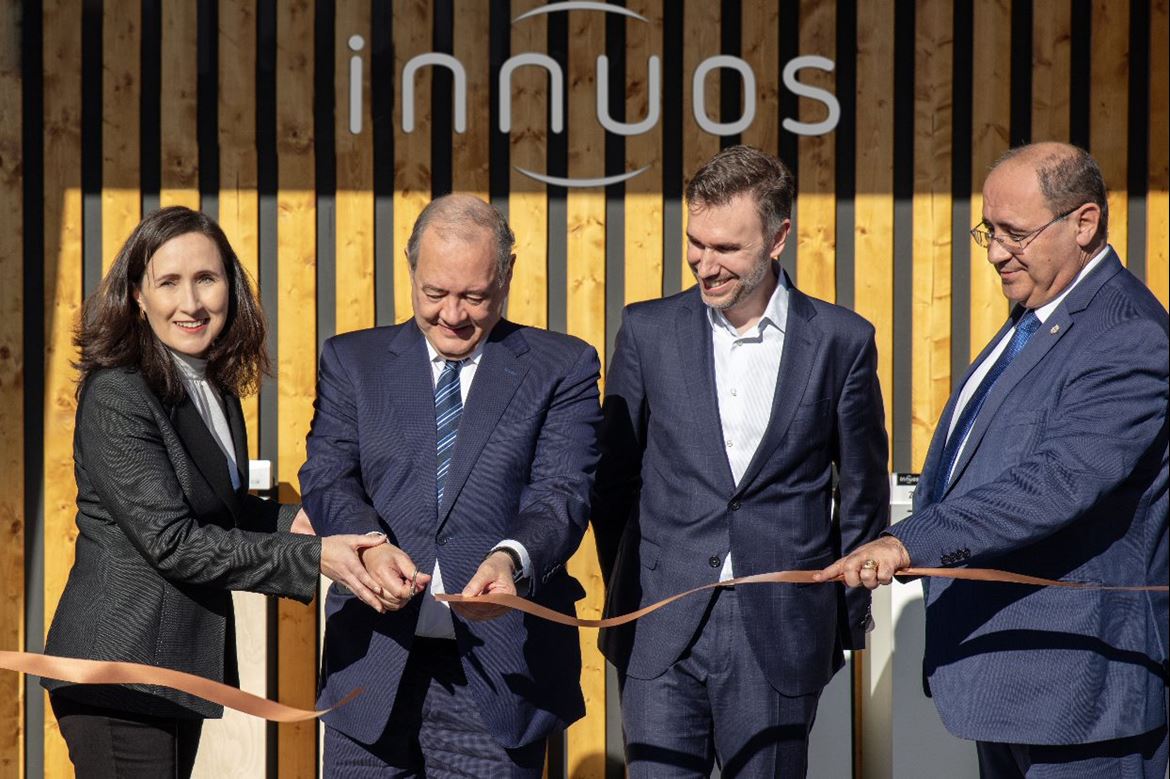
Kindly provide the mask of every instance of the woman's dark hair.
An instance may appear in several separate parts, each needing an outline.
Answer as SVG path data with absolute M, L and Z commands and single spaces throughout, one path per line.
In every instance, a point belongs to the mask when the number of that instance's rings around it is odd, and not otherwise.
M 148 263 L 163 244 L 184 234 L 200 233 L 213 241 L 222 259 L 228 287 L 229 303 L 226 326 L 207 351 L 206 377 L 216 388 L 242 397 L 257 390 L 261 377 L 271 370 L 266 348 L 266 325 L 263 313 L 249 283 L 249 278 L 221 228 L 209 216 L 179 205 L 158 210 L 143 219 L 125 242 L 96 292 L 85 302 L 74 340 L 80 352 L 78 392 L 91 372 L 108 367 L 135 367 L 159 397 L 171 403 L 183 398 L 184 388 L 176 365 L 142 313 L 133 293 L 141 284 Z

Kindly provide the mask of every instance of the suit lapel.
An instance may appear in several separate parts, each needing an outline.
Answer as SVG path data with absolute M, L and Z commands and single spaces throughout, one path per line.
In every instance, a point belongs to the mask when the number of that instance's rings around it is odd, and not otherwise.
M 238 514 L 238 504 L 231 485 L 227 459 L 188 396 L 184 393 L 182 400 L 172 408 L 171 416 L 176 432 L 182 441 L 195 467 L 215 493 L 234 516 Z
M 247 447 L 247 435 L 240 400 L 234 395 L 224 394 L 224 402 L 226 409 L 226 415 L 233 441 L 240 486 L 240 494 L 247 492 L 249 485 L 249 455 Z
M 434 382 L 424 337 L 412 319 L 400 327 L 388 345 L 391 357 L 385 364 L 381 383 L 385 390 L 390 413 L 377 415 L 382 421 L 382 429 L 377 435 L 386 436 L 388 440 L 400 440 L 405 451 L 413 453 L 411 460 L 415 463 L 417 476 L 423 483 L 433 506 L 435 497 L 436 439 L 434 401 Z
M 524 357 L 529 349 L 520 328 L 510 322 L 502 321 L 496 325 L 485 344 L 460 421 L 458 434 L 444 489 L 444 502 L 438 509 L 439 527 L 445 522 L 480 453 L 528 371 L 529 367 Z
M 684 307 L 678 313 L 675 327 L 678 359 L 691 400 L 691 407 L 699 412 L 691 416 L 698 426 L 697 432 L 699 440 L 708 442 L 704 449 L 710 447 L 717 452 L 724 452 L 722 426 L 715 383 L 712 328 L 707 311 L 697 290 L 693 290 Z M 734 488 L 734 478 L 726 456 L 716 458 L 722 463 L 721 476 L 729 494 Z
M 785 438 L 787 431 L 805 393 L 823 333 L 812 322 L 816 311 L 805 295 L 794 288 L 786 276 L 782 282 L 787 284 L 789 292 L 788 314 L 785 326 L 784 343 L 769 420 L 762 439 L 739 484 L 737 494 L 743 491 L 759 474 L 764 464 Z

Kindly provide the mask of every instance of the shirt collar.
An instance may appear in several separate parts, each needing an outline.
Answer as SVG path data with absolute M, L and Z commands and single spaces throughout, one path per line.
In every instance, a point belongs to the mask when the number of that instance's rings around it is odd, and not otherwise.
M 1038 319 L 1042 324 L 1048 318 L 1063 301 L 1076 285 L 1082 281 L 1103 259 L 1112 248 L 1107 244 L 1100 252 L 1087 262 L 1074 279 L 1057 297 L 1035 310 Z
M 788 308 L 789 294 L 784 273 L 779 272 L 778 264 L 774 263 L 770 270 L 775 276 L 777 283 L 763 314 L 755 329 L 756 334 L 762 333 L 767 325 L 771 325 L 781 332 L 785 332 Z M 751 332 L 740 334 L 720 310 L 707 306 L 707 314 L 713 330 L 723 330 L 737 338 L 745 337 Z
M 445 363 L 448 359 L 439 353 L 424 335 L 424 340 L 427 349 L 429 361 L 432 365 Z M 485 341 L 481 341 L 469 357 L 465 357 L 460 361 L 464 366 L 471 365 L 478 366 L 478 363 L 482 357 Z

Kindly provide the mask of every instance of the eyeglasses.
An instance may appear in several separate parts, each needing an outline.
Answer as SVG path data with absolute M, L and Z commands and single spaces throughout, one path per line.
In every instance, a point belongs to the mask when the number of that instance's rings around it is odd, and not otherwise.
M 1023 252 L 1034 239 L 1048 227 L 1056 222 L 1064 219 L 1078 209 L 1080 205 L 1058 215 L 1047 223 L 1031 231 L 1020 234 L 1007 233 L 1002 235 L 986 229 L 984 221 L 969 231 L 972 238 L 981 248 L 990 249 L 993 241 L 998 242 L 1004 249 L 1013 254 Z

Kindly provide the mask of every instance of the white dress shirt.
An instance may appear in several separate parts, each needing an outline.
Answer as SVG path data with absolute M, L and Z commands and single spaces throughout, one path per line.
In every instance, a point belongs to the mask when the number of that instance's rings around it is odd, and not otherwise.
M 227 459 L 229 475 L 233 490 L 238 490 L 241 482 L 233 441 L 220 394 L 205 377 L 207 361 L 168 349 L 178 369 L 183 383 L 189 397 L 212 436 Z
M 948 429 L 948 440 L 952 433 L 963 410 L 1000 355 L 1006 348 L 1015 332 L 1014 326 L 1007 331 L 994 348 L 972 374 L 964 385 L 951 416 Z M 1077 284 L 1101 262 L 1111 248 L 1107 245 L 1104 249 L 1092 258 L 1081 270 L 1071 283 L 1055 298 L 1044 305 L 1034 310 L 1035 315 L 1042 325 Z M 952 471 L 961 459 L 963 449 L 966 445 L 965 438 L 952 466 Z M 966 435 L 969 439 L 970 429 Z
M 434 594 L 445 593 L 439 561 L 437 557 L 431 580 L 422 598 L 419 618 L 414 635 L 435 638 L 455 639 L 449 604 L 434 599 Z M 465 405 L 479 364 L 483 354 L 482 342 L 469 357 L 463 359 L 459 373 L 461 402 Z M 505 547 L 515 551 L 521 560 L 522 578 L 531 580 L 531 559 L 525 547 L 516 540 L 506 539 L 498 543 L 495 547 Z M 431 369 L 432 389 L 436 386 L 447 359 L 439 354 L 430 343 L 425 340 Z
M 788 309 L 788 292 L 782 274 L 759 322 L 741 334 L 730 323 L 721 311 L 708 307 L 708 314 L 712 329 L 716 392 L 723 437 L 723 443 L 735 484 L 739 483 L 751 462 L 769 424 L 784 344 Z M 734 577 L 732 558 L 729 550 L 720 575 L 720 582 Z

